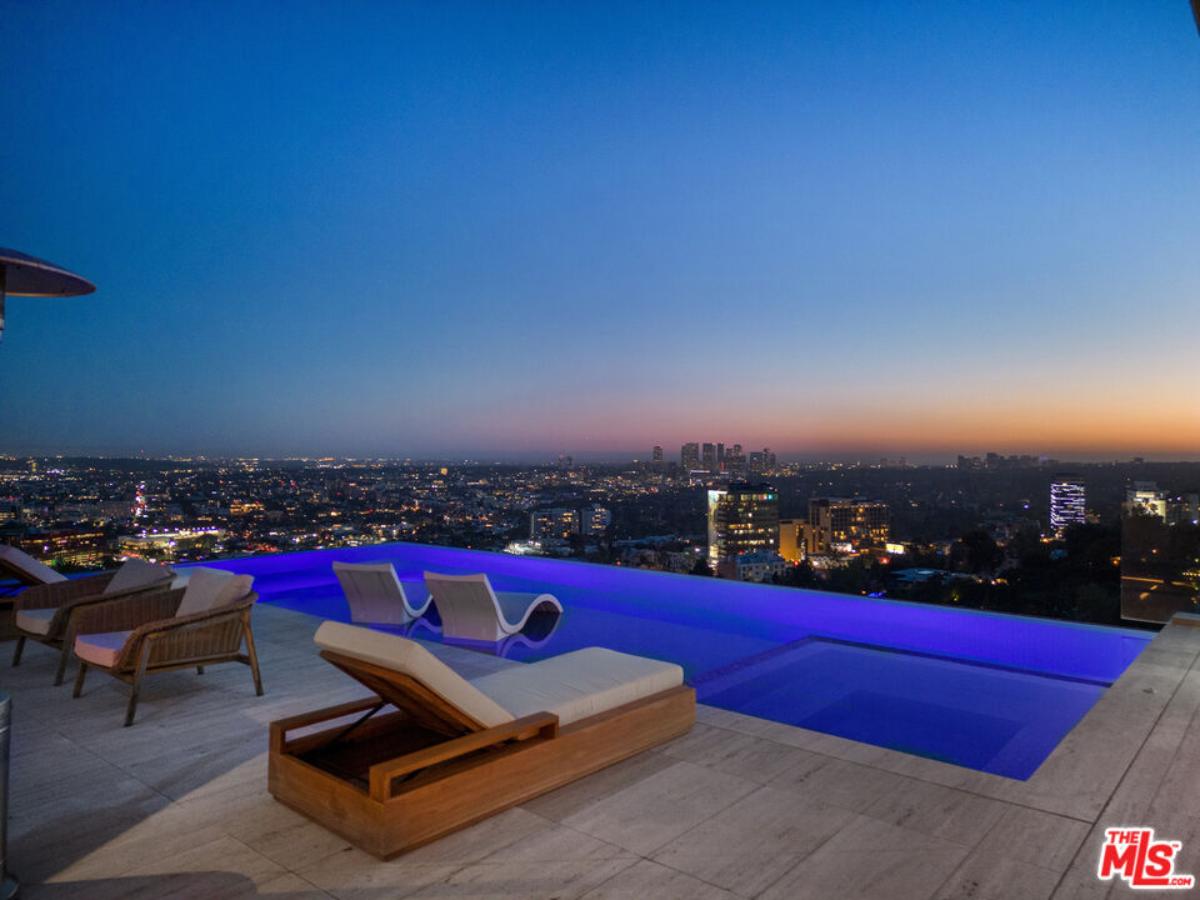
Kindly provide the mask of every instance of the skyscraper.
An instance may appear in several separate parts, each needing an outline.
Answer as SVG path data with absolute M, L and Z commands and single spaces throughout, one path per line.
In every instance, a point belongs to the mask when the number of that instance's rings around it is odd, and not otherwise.
M 1064 475 L 1056 475 L 1050 486 L 1050 528 L 1060 536 L 1068 526 L 1086 522 L 1085 502 L 1086 498 L 1085 482 L 1080 476 Z
M 708 562 L 714 573 L 722 563 L 744 553 L 759 551 L 777 552 L 779 545 L 778 492 L 767 484 L 734 483 L 725 488 L 708 490 Z
M 664 461 L 664 452 L 662 447 L 656 444 L 652 449 L 652 464 L 661 465 Z
M 705 442 L 702 448 L 702 467 L 710 473 L 718 471 L 716 448 L 713 443 Z
M 700 468 L 700 447 L 698 443 L 694 442 L 682 444 L 680 460 L 682 469 L 686 472 L 696 470 Z

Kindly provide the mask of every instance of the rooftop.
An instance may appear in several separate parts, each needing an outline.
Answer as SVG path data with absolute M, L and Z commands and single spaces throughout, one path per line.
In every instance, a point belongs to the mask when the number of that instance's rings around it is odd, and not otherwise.
M 361 695 L 365 689 L 318 658 L 310 640 L 319 620 L 300 612 L 260 603 L 254 617 L 267 694 L 257 699 L 241 666 L 159 675 L 145 684 L 137 726 L 122 728 L 125 686 L 99 677 L 73 702 L 69 686 L 51 687 L 55 657 L 41 646 L 30 646 L 20 669 L 3 669 L 14 703 L 9 863 L 29 897 L 126 897 L 137 894 L 219 897 L 686 897 L 690 900 L 742 897 L 1092 897 L 1110 891 L 1094 877 L 1102 827 L 1148 821 L 1183 844 L 1178 872 L 1200 872 L 1200 618 L 1180 616 L 1163 629 L 1027 781 L 1014 780 L 703 705 L 691 734 L 392 861 L 379 862 L 269 797 L 266 782 L 266 722 Z M 468 677 L 520 663 L 431 642 L 428 647 Z

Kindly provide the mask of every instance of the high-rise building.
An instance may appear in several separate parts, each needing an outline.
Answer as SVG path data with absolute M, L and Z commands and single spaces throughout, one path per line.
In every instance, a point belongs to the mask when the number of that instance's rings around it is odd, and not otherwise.
M 764 551 L 777 552 L 779 544 L 778 492 L 767 484 L 734 483 L 725 488 L 708 490 L 708 562 L 715 573 L 723 562 L 745 553 Z
M 880 501 L 870 501 L 863 498 L 810 498 L 808 524 L 806 530 L 807 552 L 816 555 L 857 552 L 866 549 L 884 547 L 890 536 L 889 511 L 887 504 Z
M 716 448 L 713 443 L 705 442 L 702 447 L 702 460 L 701 458 L 702 467 L 709 472 L 717 472 L 718 468 Z
M 802 519 L 781 519 L 779 525 L 779 543 L 778 552 L 781 557 L 791 563 L 798 563 L 802 561 L 805 554 L 804 539 L 806 522 Z
M 1057 475 L 1052 481 L 1050 487 L 1050 528 L 1060 536 L 1068 526 L 1086 522 L 1086 490 L 1084 480 L 1077 475 Z
M 543 540 L 548 538 L 565 539 L 580 532 L 580 516 L 577 510 L 569 508 L 550 508 L 533 511 L 530 517 L 530 536 L 532 540 Z
M 659 466 L 663 465 L 664 459 L 664 452 L 662 447 L 656 444 L 652 449 L 652 463 Z
M 716 461 L 718 469 L 723 469 L 726 453 L 724 442 L 718 442 L 716 445 Z
M 761 451 L 754 451 L 749 454 L 749 470 L 751 474 L 760 474 L 775 468 L 776 464 L 776 459 L 775 454 L 771 452 L 769 448 L 765 448 Z
M 580 522 L 582 534 L 586 536 L 599 536 L 604 534 L 611 525 L 613 515 L 609 509 L 598 505 L 592 505 L 582 510 Z
M 700 468 L 700 445 L 695 442 L 690 442 L 682 445 L 680 458 L 681 464 L 681 468 L 686 472 L 693 471 Z

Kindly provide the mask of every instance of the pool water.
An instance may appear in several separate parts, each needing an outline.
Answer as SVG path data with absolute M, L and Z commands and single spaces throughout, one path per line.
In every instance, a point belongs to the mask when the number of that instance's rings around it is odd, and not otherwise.
M 224 560 L 210 565 L 253 575 L 261 600 L 326 618 L 349 621 L 349 611 L 331 567 L 332 561 L 392 561 L 401 580 L 419 580 L 425 570 L 449 573 L 487 572 L 497 590 L 547 591 L 563 602 L 563 616 L 538 621 L 525 633 L 496 645 L 470 645 L 474 649 L 528 662 L 593 645 L 679 663 L 702 703 L 1017 779 L 1027 779 L 1148 643 L 1151 635 L 1144 632 L 581 563 L 412 544 L 387 545 Z M 398 630 L 417 638 L 442 641 L 435 617 Z

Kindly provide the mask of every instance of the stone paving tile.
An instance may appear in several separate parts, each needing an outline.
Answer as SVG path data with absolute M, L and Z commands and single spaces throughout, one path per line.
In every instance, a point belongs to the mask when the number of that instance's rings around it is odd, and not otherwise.
M 888 823 L 971 846 L 977 845 L 1010 808 L 1002 802 L 927 782 L 911 781 L 902 789 L 886 793 L 863 810 L 864 814 Z
M 818 802 L 797 802 L 796 796 L 764 786 L 669 843 L 654 855 L 654 860 L 744 896 L 756 896 L 841 829 L 857 818 L 854 813 Z
M 914 780 L 882 770 L 843 760 L 834 760 L 810 772 L 786 771 L 769 782 L 769 787 L 798 793 L 808 800 L 821 802 L 855 812 L 863 812 L 883 798 L 914 785 Z
M 720 812 L 754 790 L 756 785 L 750 781 L 685 762 L 676 763 L 633 785 L 601 798 L 563 820 L 563 824 L 642 855 L 648 855 L 686 831 Z
M 946 881 L 970 852 L 966 846 L 860 815 L 792 869 L 760 896 L 765 900 L 827 900 L 831 898 L 878 898 L 882 900 L 929 897 Z
M 796 773 L 796 778 L 811 772 L 830 761 L 828 757 L 743 733 L 697 723 L 689 734 L 675 740 L 661 748 L 659 752 L 676 759 L 688 761 L 760 783 L 765 783 L 785 772 Z
M 648 860 L 641 860 L 585 895 L 585 900 L 666 900 L 735 900 L 736 895 L 685 874 Z

